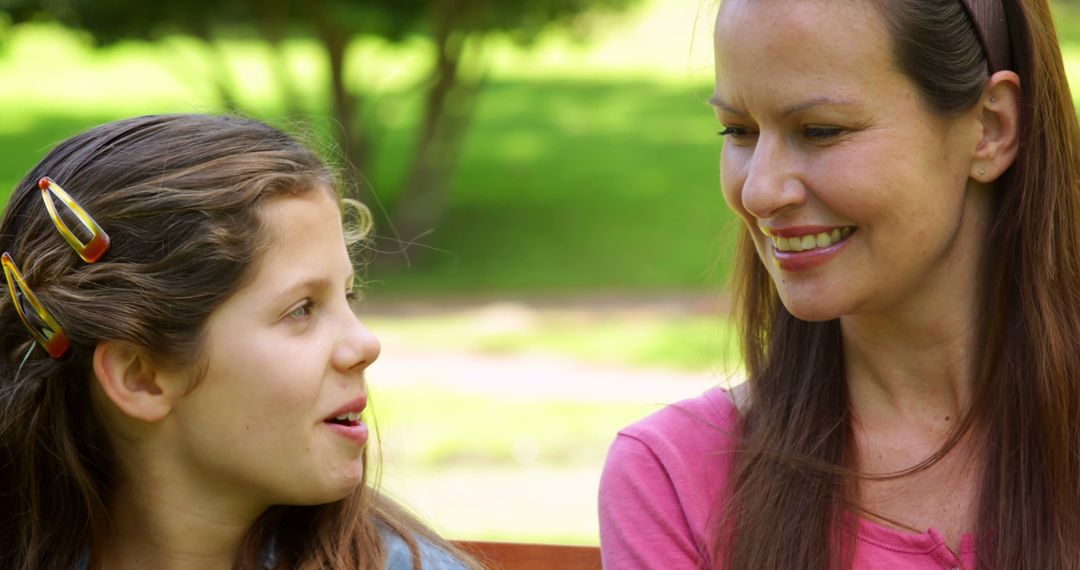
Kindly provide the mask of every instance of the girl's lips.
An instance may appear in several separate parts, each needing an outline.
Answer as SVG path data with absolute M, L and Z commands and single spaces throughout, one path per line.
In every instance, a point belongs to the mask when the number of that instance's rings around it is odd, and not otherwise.
M 351 421 L 353 422 L 340 423 L 324 422 L 325 425 L 339 435 L 362 447 L 368 441 L 368 427 L 361 421 Z
M 351 413 L 360 414 L 366 407 L 366 394 L 344 404 L 325 418 L 325 421 L 329 421 L 336 417 Z

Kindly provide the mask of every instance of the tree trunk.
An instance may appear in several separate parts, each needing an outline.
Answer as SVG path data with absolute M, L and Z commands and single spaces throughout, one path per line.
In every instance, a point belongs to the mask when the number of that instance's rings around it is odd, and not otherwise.
M 455 2 L 445 2 L 435 8 L 434 37 L 437 52 L 431 85 L 427 93 L 425 110 L 411 165 L 394 211 L 392 232 L 399 243 L 380 247 L 389 254 L 382 256 L 382 262 L 394 264 L 410 263 L 423 254 L 421 249 L 409 251 L 409 247 L 436 230 L 445 216 L 449 201 L 453 173 L 467 126 L 481 85 L 479 81 L 463 81 L 460 76 L 461 63 L 469 40 L 468 27 L 460 21 L 465 13 Z
M 299 117 L 303 111 L 301 100 L 290 72 L 284 44 L 288 22 L 288 8 L 283 0 L 249 0 L 248 9 L 256 16 L 259 31 L 270 48 L 269 66 L 278 88 L 286 114 L 290 117 Z
M 350 93 L 345 81 L 346 52 L 352 35 L 341 26 L 326 9 L 326 4 L 321 0 L 313 0 L 311 6 L 319 37 L 327 54 L 330 68 L 332 109 L 334 119 L 333 134 L 343 154 L 346 169 L 345 183 L 351 186 L 345 189 L 348 194 L 370 205 L 375 204 L 371 189 L 363 182 L 368 174 L 372 144 L 370 132 L 363 123 L 358 120 L 358 108 L 363 96 Z
M 202 41 L 206 48 L 206 62 L 210 69 L 209 77 L 211 77 L 223 108 L 228 111 L 233 112 L 239 110 L 239 104 L 235 94 L 231 71 L 228 66 L 227 59 L 224 52 L 214 38 L 209 21 L 205 20 L 199 22 L 198 26 L 195 30 L 195 36 Z

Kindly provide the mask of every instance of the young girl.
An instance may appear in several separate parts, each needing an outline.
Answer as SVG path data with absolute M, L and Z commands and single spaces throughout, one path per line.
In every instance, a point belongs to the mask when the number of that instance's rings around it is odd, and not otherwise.
M 333 174 L 312 152 L 276 129 L 255 121 L 230 117 L 181 115 L 142 117 L 103 125 L 61 143 L 14 189 L 0 231 L 6 285 L 0 303 L 0 567 L 27 570 L 122 569 L 466 568 L 465 557 L 366 484 L 365 370 L 379 355 L 379 343 L 351 311 L 355 277 L 348 247 L 360 237 L 356 228 L 345 228 Z
M 996 568 L 1001 569 L 1080 569 L 1080 137 L 1047 0 L 723 0 L 715 25 L 716 86 L 712 99 L 724 138 L 721 168 L 724 196 L 745 227 L 735 282 L 748 383 L 732 392 L 715 389 L 624 429 L 611 448 L 601 487 L 601 534 L 605 566 L 613 570 L 722 568 L 747 570 Z

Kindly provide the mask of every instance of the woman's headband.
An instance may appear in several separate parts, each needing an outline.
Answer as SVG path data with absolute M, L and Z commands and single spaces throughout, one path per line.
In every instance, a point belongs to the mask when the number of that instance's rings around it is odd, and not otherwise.
M 963 4 L 976 29 L 989 64 L 991 74 L 999 71 L 1013 68 L 1011 44 L 1008 27 L 1006 21 L 1003 0 L 963 0 Z

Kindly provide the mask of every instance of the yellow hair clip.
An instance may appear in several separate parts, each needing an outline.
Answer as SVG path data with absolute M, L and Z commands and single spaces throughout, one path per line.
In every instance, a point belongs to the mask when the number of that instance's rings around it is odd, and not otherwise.
M 69 342 L 65 332 L 53 316 L 46 310 L 37 297 L 25 282 L 12 257 L 8 252 L 4 252 L 0 258 L 12 301 L 20 318 L 35 340 L 54 358 L 58 358 L 66 352 L 69 346 Z M 34 323 L 23 307 L 23 303 L 19 297 L 20 293 L 33 310 L 32 316 L 36 318 Z
M 37 182 L 48 213 L 58 231 L 85 262 L 94 264 L 109 248 L 111 243 L 108 236 L 91 216 L 65 191 L 48 177 L 43 177 Z M 54 358 L 60 358 L 69 348 L 70 342 L 62 327 L 28 286 L 9 252 L 4 252 L 0 258 L 11 299 L 20 318 L 35 340 Z M 72 232 L 59 215 L 54 196 L 71 212 L 90 233 L 91 237 L 85 244 Z M 32 312 L 26 310 L 24 302 L 28 304 Z
M 77 202 L 49 177 L 42 177 L 38 184 L 42 192 L 42 197 L 51 218 L 60 233 L 86 263 L 92 263 L 98 260 L 110 246 L 110 238 L 97 223 Z M 53 198 L 54 194 L 75 216 L 91 234 L 91 239 L 84 244 L 68 227 L 59 216 Z

